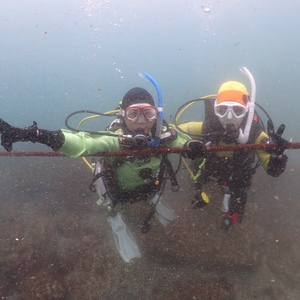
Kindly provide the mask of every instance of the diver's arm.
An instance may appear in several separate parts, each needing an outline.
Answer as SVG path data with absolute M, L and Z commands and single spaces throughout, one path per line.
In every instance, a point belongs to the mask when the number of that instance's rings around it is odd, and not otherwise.
M 111 150 L 120 150 L 119 140 L 118 137 L 92 134 L 81 132 L 75 134 L 70 131 L 66 130 L 51 131 L 43 129 L 39 129 L 36 122 L 33 122 L 33 125 L 25 128 L 20 128 L 12 126 L 1 119 L 0 120 L 1 145 L 8 151 L 11 151 L 13 143 L 18 142 L 35 142 L 47 145 L 55 151 L 71 157 L 78 157 L 82 155 L 86 155 Z
M 92 134 L 87 133 L 83 132 L 73 133 L 71 131 L 62 129 L 61 131 L 64 136 L 64 142 L 61 148 L 56 151 L 70 157 L 76 158 L 80 156 L 96 154 L 96 153 L 108 151 L 117 151 L 121 150 L 118 136 L 108 136 L 104 134 L 112 132 L 103 132 L 104 135 Z

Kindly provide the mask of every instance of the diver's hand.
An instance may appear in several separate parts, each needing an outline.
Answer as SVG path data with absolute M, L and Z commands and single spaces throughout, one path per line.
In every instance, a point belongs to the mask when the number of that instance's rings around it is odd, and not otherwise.
M 12 144 L 16 142 L 23 141 L 30 141 L 34 142 L 36 141 L 38 128 L 37 127 L 37 123 L 34 121 L 32 126 L 31 126 L 24 128 L 20 128 L 12 126 L 1 119 L 0 120 L 1 145 L 5 148 L 5 150 L 9 152 L 13 150 Z
M 1 140 L 1 144 L 5 149 L 6 151 L 10 152 L 12 149 L 12 144 L 10 136 L 13 134 L 13 129 L 14 127 L 9 124 L 2 119 L 0 119 L 0 126 Z
M 13 127 L 7 123 L 2 119 L 0 117 L 0 132 L 1 134 L 6 130 L 11 127 Z
M 274 127 L 272 121 L 269 120 L 268 123 L 268 132 L 270 139 L 269 143 L 273 143 L 277 144 L 275 148 L 267 151 L 268 152 L 272 155 L 277 156 L 281 156 L 287 148 L 288 144 L 288 141 L 282 138 L 282 135 L 285 129 L 285 125 L 283 124 L 280 125 L 275 134 L 274 129 Z
M 204 156 L 204 144 L 202 141 L 198 140 L 191 140 L 187 142 L 184 144 L 185 154 L 188 158 L 193 159 Z

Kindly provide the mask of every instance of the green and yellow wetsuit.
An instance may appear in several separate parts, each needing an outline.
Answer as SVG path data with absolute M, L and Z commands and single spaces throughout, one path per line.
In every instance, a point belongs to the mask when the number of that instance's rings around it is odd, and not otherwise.
M 154 155 L 156 156 L 138 157 L 103 157 L 106 171 L 103 178 L 112 194 L 114 198 L 118 197 L 120 201 L 128 201 L 133 202 L 153 193 L 157 184 L 157 178 L 164 156 L 165 155 Z M 61 130 L 64 136 L 64 144 L 56 151 L 71 157 L 76 158 L 80 156 L 90 155 L 106 151 L 118 151 L 123 150 L 124 138 L 116 136 L 111 136 L 105 135 L 106 131 L 104 135 L 92 134 L 81 132 L 75 134 L 67 130 Z M 179 131 L 174 138 L 162 140 L 161 147 L 182 147 L 191 138 Z M 122 134 L 122 130 L 118 129 L 115 133 Z

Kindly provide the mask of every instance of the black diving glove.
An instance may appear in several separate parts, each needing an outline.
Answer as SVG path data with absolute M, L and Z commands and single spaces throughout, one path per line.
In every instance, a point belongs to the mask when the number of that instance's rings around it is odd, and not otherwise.
M 288 159 L 287 155 L 284 154 L 284 152 L 287 148 L 288 144 L 288 141 L 287 141 L 281 137 L 285 129 L 285 125 L 284 124 L 280 125 L 276 133 L 275 134 L 273 122 L 269 119 L 267 125 L 268 127 L 268 134 L 270 138 L 269 144 L 270 143 L 275 143 L 276 147 L 266 151 L 271 154 L 270 155 L 270 159 L 266 170 L 268 174 L 274 177 L 277 177 L 285 171 L 286 166 Z
M 59 130 L 60 131 L 50 131 L 37 128 L 37 124 L 34 120 L 33 125 L 24 128 L 20 128 L 12 126 L 4 121 L 5 120 L 0 119 L 1 144 L 5 149 L 6 151 L 10 152 L 13 148 L 12 144 L 16 142 L 25 142 L 29 141 L 34 143 L 36 142 L 44 144 L 50 147 L 55 151 L 59 149 L 63 145 L 64 141 L 64 137 L 63 133 Z
M 1 144 L 5 149 L 5 150 L 9 152 L 13 149 L 12 144 L 16 142 L 23 141 L 21 142 L 27 141 L 36 142 L 38 134 L 36 133 L 38 132 L 37 123 L 34 121 L 32 126 L 27 127 L 23 128 L 20 128 L 12 126 L 1 119 L 0 122 L 0 131 L 2 135 L 1 138 Z
M 204 144 L 202 141 L 198 140 L 191 140 L 187 142 L 186 142 L 184 146 L 185 152 L 185 156 L 191 159 L 193 159 L 204 156 Z
M 267 123 L 268 129 L 268 134 L 270 139 L 269 143 L 273 143 L 277 144 L 275 148 L 266 151 L 269 153 L 274 156 L 279 156 L 283 155 L 284 151 L 286 150 L 288 145 L 288 141 L 282 138 L 282 135 L 285 129 L 285 125 L 283 124 L 281 124 L 275 134 L 273 122 L 270 120 L 268 120 L 268 125 Z
M 288 159 L 287 155 L 284 154 L 280 156 L 272 156 L 271 154 L 270 159 L 267 168 L 267 170 L 266 170 L 268 174 L 274 177 L 277 177 L 285 171 L 286 166 Z

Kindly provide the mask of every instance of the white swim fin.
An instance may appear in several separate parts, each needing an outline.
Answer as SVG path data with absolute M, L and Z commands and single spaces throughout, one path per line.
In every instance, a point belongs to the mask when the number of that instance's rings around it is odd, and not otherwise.
M 166 226 L 172 221 L 176 218 L 176 216 L 166 201 L 165 201 L 161 198 L 159 198 L 159 195 L 154 195 L 156 196 L 149 201 L 149 202 L 155 205 L 156 210 L 155 215 L 159 222 L 164 226 Z
M 141 254 L 132 234 L 124 222 L 122 218 L 121 213 L 118 213 L 114 216 L 109 215 L 108 219 L 111 225 L 113 231 L 115 243 L 117 247 L 119 253 L 123 260 L 128 263 L 133 259 L 136 258 L 141 257 Z

